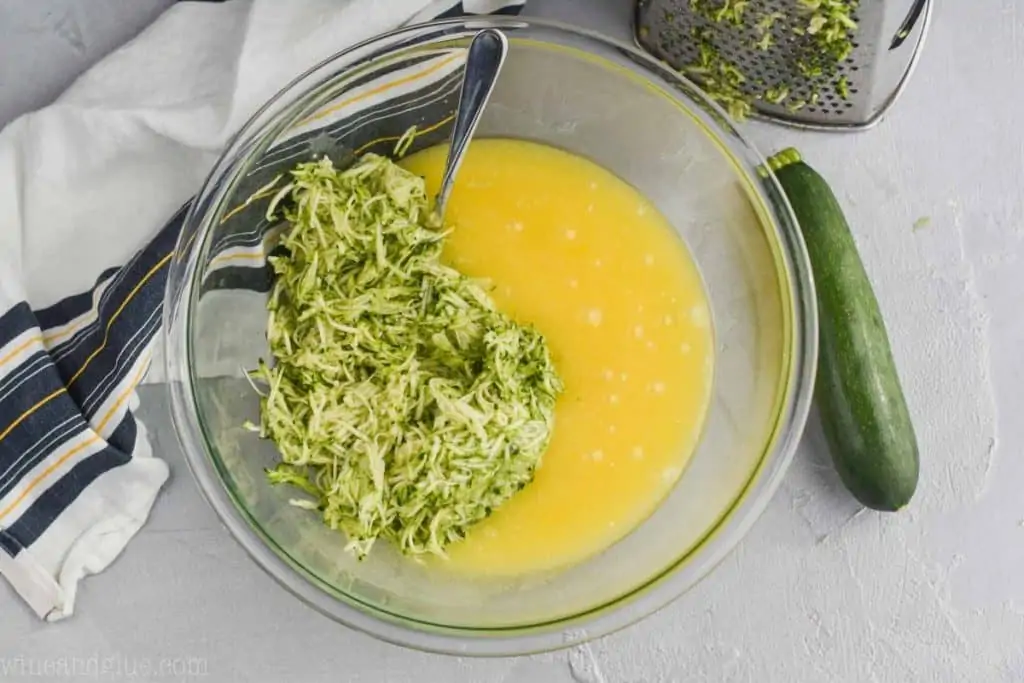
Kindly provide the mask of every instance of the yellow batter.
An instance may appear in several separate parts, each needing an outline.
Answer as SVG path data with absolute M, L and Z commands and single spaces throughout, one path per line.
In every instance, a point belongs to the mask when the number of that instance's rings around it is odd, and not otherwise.
M 472 142 L 448 206 L 446 221 L 455 227 L 446 244 L 445 259 L 466 274 L 491 280 L 497 305 L 520 321 L 534 325 L 545 335 L 566 388 L 557 405 L 553 440 L 532 483 L 450 549 L 450 567 L 478 574 L 515 574 L 555 568 L 577 562 L 613 544 L 651 514 L 679 477 L 697 442 L 710 395 L 712 335 L 707 302 L 698 271 L 678 237 L 657 210 L 633 188 L 594 163 L 550 147 L 519 140 L 484 139 Z M 437 191 L 447 148 L 435 147 L 408 157 L 401 165 L 426 178 L 429 193 Z

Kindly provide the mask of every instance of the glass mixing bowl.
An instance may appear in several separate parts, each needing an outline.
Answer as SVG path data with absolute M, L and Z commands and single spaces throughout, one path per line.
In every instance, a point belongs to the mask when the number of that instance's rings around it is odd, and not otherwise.
M 762 160 L 717 108 L 689 82 L 633 48 L 580 30 L 538 20 L 451 20 L 401 29 L 338 54 L 296 79 L 255 115 L 225 150 L 186 217 L 166 292 L 164 331 L 174 422 L 190 466 L 202 490 L 232 534 L 259 565 L 299 598 L 337 621 L 395 643 L 425 650 L 474 655 L 510 655 L 566 647 L 624 626 L 665 605 L 708 573 L 748 530 L 780 482 L 800 436 L 809 407 L 816 357 L 816 312 L 807 257 L 791 211 L 773 177 L 757 174 Z M 278 230 L 264 219 L 265 201 L 245 202 L 254 192 L 299 160 L 327 153 L 339 164 L 368 149 L 388 154 L 399 136 L 413 123 L 420 129 L 413 150 L 447 140 L 469 37 L 485 25 L 507 31 L 511 51 L 477 135 L 524 138 L 549 144 L 594 160 L 637 188 L 661 210 L 689 248 L 702 273 L 711 305 L 715 336 L 714 385 L 701 443 L 677 485 L 653 515 L 617 544 L 585 562 L 562 571 L 509 579 L 467 580 L 406 560 L 382 543 L 361 563 L 344 551 L 345 537 L 322 526 L 317 515 L 288 505 L 289 489 L 268 485 L 263 469 L 276 463 L 274 446 L 244 429 L 246 420 L 258 420 L 258 398 L 242 373 L 267 355 L 265 301 L 270 281 L 265 261 Z

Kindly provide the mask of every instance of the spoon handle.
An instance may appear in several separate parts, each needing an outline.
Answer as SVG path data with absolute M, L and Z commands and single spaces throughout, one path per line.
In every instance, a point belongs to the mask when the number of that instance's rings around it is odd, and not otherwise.
M 499 30 L 488 28 L 480 31 L 473 38 L 469 46 L 456 116 L 453 128 L 445 170 L 435 204 L 437 213 L 442 217 L 458 170 L 470 140 L 478 124 L 485 106 L 492 92 L 508 50 L 507 37 Z

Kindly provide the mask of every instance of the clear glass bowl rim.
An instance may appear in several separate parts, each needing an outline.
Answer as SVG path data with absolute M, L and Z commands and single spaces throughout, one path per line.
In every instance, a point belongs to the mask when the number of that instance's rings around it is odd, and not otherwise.
M 817 315 L 813 280 L 806 248 L 787 198 L 770 171 L 754 187 L 772 224 L 781 258 L 780 269 L 789 284 L 788 295 L 792 320 L 787 384 L 775 427 L 758 466 L 735 502 L 703 539 L 644 585 L 585 612 L 554 622 L 507 629 L 470 629 L 433 625 L 374 609 L 351 596 L 351 604 L 331 597 L 329 588 L 272 550 L 273 540 L 265 537 L 246 520 L 217 474 L 210 457 L 192 387 L 188 322 L 199 252 L 209 226 L 203 227 L 205 209 L 223 188 L 214 180 L 235 164 L 250 134 L 265 132 L 278 118 L 272 107 L 296 95 L 292 90 L 317 72 L 339 60 L 351 60 L 342 70 L 350 70 L 393 49 L 411 46 L 425 30 L 537 27 L 627 55 L 648 76 L 662 79 L 686 92 L 673 97 L 712 113 L 720 130 L 712 130 L 722 146 L 743 161 L 742 169 L 766 168 L 763 157 L 732 124 L 725 112 L 689 80 L 633 46 L 588 30 L 553 21 L 530 18 L 462 17 L 403 27 L 377 36 L 335 54 L 295 78 L 259 109 L 230 141 L 188 210 L 171 264 L 164 300 L 163 323 L 164 358 L 172 421 L 189 468 L 203 494 L 229 532 L 256 563 L 278 583 L 309 606 L 336 621 L 390 643 L 423 651 L 464 656 L 518 656 L 570 647 L 624 628 L 666 606 L 706 576 L 737 544 L 763 512 L 791 462 L 809 412 L 817 362 Z

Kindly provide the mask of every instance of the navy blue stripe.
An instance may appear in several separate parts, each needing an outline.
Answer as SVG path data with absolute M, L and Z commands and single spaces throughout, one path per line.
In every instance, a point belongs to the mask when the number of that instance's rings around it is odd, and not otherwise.
M 31 309 L 25 302 L 20 302 L 0 315 L 0 351 L 12 340 L 26 331 L 38 325 Z
M 131 453 L 134 448 L 137 436 L 137 427 L 135 419 L 131 413 L 126 412 L 118 426 L 110 435 L 107 440 L 110 445 L 126 453 Z
M 114 349 L 105 360 L 106 374 L 79 390 L 77 382 L 72 388 L 75 398 L 81 397 L 77 402 L 87 418 L 91 419 L 116 386 L 126 377 L 128 372 L 147 348 L 159 329 L 161 323 L 162 299 L 161 303 L 149 311 L 149 318 L 133 321 L 132 339 Z
M 276 145 L 263 154 L 259 160 L 260 164 L 272 163 L 279 160 L 294 162 L 296 158 L 309 158 L 333 150 L 317 149 L 315 142 L 325 135 L 330 135 L 341 125 L 355 117 L 373 109 L 362 110 L 340 121 L 289 138 Z M 436 58 L 439 55 L 435 52 L 417 55 L 386 66 L 346 83 L 344 88 L 351 90 L 376 81 L 390 74 Z M 275 173 L 267 174 L 265 180 L 254 183 L 253 191 L 274 178 Z M 296 116 L 296 123 L 304 117 L 317 113 L 313 111 Z M 381 104 L 386 104 L 398 101 L 397 98 Z M 296 155 L 296 149 L 301 151 Z M 290 170 L 290 165 L 284 170 Z M 239 195 L 242 191 L 236 191 Z
M 4 466 L 4 477 L 0 484 L 0 496 L 8 494 L 15 486 L 22 479 L 50 455 L 62 444 L 67 442 L 88 430 L 88 426 L 77 416 L 69 418 L 66 416 L 46 431 L 38 435 L 38 440 L 33 442 L 30 447 L 31 451 L 25 450 L 18 454 L 11 464 Z
M 493 15 L 516 16 L 520 15 L 522 12 L 524 7 L 523 3 L 518 5 L 505 6 L 491 13 Z
M 139 327 L 142 321 L 148 319 L 153 310 L 162 308 L 164 277 L 154 277 L 140 288 L 118 317 L 111 325 L 105 317 L 102 326 L 104 333 L 83 344 L 67 357 L 58 362 L 58 369 L 65 382 L 69 382 L 68 391 L 79 407 L 83 406 L 86 398 L 98 384 L 114 371 L 110 386 L 122 380 L 128 367 L 117 363 L 117 353 L 141 333 L 143 346 L 152 338 L 159 326 L 155 324 L 140 332 Z M 167 269 L 166 263 L 160 272 Z
M 81 404 L 103 378 L 114 369 L 109 386 L 119 383 L 158 328 L 167 266 L 163 265 L 143 286 L 111 326 L 106 345 L 89 363 L 88 367 L 64 394 L 56 396 L 13 428 L 0 443 L 0 472 L 6 471 L 17 461 L 17 466 L 0 480 L 0 497 L 10 492 L 24 476 L 64 442 L 88 428 L 82 415 Z M 0 410 L 0 433 L 43 398 L 63 387 L 101 343 L 103 336 L 94 334 L 55 365 L 50 357 L 44 361 L 49 366 L 4 400 Z M 185 212 L 179 211 L 151 244 L 135 260 L 119 288 L 123 291 L 102 306 L 98 329 L 105 330 L 110 317 L 138 281 L 172 250 Z M 142 323 L 154 313 L 146 330 L 133 343 L 133 351 L 117 358 Z M 118 437 L 130 446 L 134 444 L 134 426 L 122 423 Z M 64 422 L 72 417 L 73 423 L 50 434 L 54 426 Z M 103 400 L 97 397 L 93 399 L 98 405 Z M 32 453 L 21 459 L 32 448 Z
M 21 551 L 21 546 L 17 541 L 4 530 L 0 528 L 0 549 L 6 552 L 9 556 L 14 557 Z
M 32 434 L 33 440 L 11 460 L 2 466 L 3 476 L 0 482 L 0 496 L 6 495 L 21 480 L 61 445 L 89 430 L 81 416 L 72 414 L 60 417 L 44 431 L 40 429 L 38 434 Z
M 158 327 L 151 322 L 162 307 L 168 264 L 162 261 L 173 251 L 186 214 L 183 206 L 145 249 L 117 273 L 118 283 L 108 287 L 98 307 L 98 321 L 53 350 L 47 367 L 5 401 L 0 409 L 0 434 L 41 400 L 75 378 L 67 393 L 59 394 L 14 426 L 0 443 L 0 471 L 6 470 L 23 456 L 17 467 L 18 475 L 9 474 L 0 481 L 0 496 L 10 492 L 25 475 L 70 439 L 88 428 L 81 410 L 85 397 L 102 387 L 88 403 L 99 406 L 107 387 L 120 383 Z M 102 474 L 128 462 L 139 431 L 133 415 L 125 414 L 102 450 L 85 458 L 47 488 L 0 537 L 0 546 L 11 555 L 32 544 L 74 500 Z M 460 77 L 454 73 L 449 83 L 431 84 L 435 93 L 440 88 L 444 95 L 434 102 L 423 102 L 423 89 L 407 99 L 399 98 L 358 113 L 298 140 L 299 157 L 291 147 L 279 149 L 281 164 L 292 165 L 303 154 L 322 153 L 316 146 L 326 141 L 356 145 L 409 126 L 439 120 L 454 111 L 458 90 L 450 86 Z M 48 329 L 60 326 L 92 309 L 93 291 L 70 296 L 34 315 L 23 303 L 0 316 L 0 346 L 33 327 Z M 230 267 L 213 272 L 203 290 L 225 288 L 267 291 L 271 281 L 266 265 L 254 268 Z M 216 236 L 218 246 L 227 244 L 258 224 L 258 211 L 248 216 L 245 211 L 229 221 L 235 229 Z M 266 175 L 253 174 L 251 187 L 237 189 L 238 196 L 245 197 L 276 174 L 275 157 L 266 157 L 272 164 Z M 435 131 L 416 140 L 417 148 L 445 141 L 447 131 Z M 163 263 L 126 304 L 126 297 L 155 265 Z M 393 66 L 397 70 L 430 57 L 426 54 Z M 381 143 L 371 152 L 390 153 L 393 143 Z M 503 14 L 516 14 L 522 7 L 518 5 L 497 11 Z M 97 284 L 115 273 L 108 269 L 96 279 Z M 129 344 L 128 350 L 119 361 L 118 356 Z M 115 321 L 110 318 L 124 305 Z
M 392 98 L 373 107 L 361 110 L 320 129 L 301 134 L 282 143 L 262 156 L 255 165 L 264 166 L 240 181 L 234 191 L 230 205 L 240 205 L 255 192 L 278 176 L 291 170 L 297 163 L 327 154 L 337 167 L 344 168 L 354 162 L 354 153 L 349 144 L 362 143 L 392 132 L 396 124 L 381 125 L 397 118 L 407 127 L 428 120 L 441 120 L 457 107 L 461 72 L 455 72 L 444 79 L 419 90 Z M 212 238 L 211 254 L 215 255 L 230 247 L 258 246 L 271 226 L 263 220 L 269 196 L 241 210 L 218 228 Z M 426 135 L 418 137 L 412 152 L 448 138 L 447 131 L 437 136 Z M 385 142 L 368 151 L 391 155 L 394 142 Z M 430 59 L 436 59 L 436 54 L 421 58 L 406 60 L 397 66 L 403 68 Z M 435 101 L 423 103 L 424 91 L 435 97 Z M 255 232 L 252 228 L 262 223 L 264 228 Z M 366 124 L 381 124 L 366 130 Z M 374 74 L 373 79 L 379 78 L 381 74 Z
M 435 17 L 437 19 L 442 19 L 453 18 L 466 15 L 461 2 L 458 3 Z
M 103 474 L 130 461 L 130 457 L 118 449 L 108 446 L 78 463 L 50 486 L 29 507 L 6 531 L 18 543 L 24 547 L 30 547 L 64 510 L 76 500 L 87 487 Z
M 0 442 L 0 466 L 4 461 L 5 451 L 12 449 L 20 453 L 19 436 L 33 427 L 32 431 L 38 432 L 38 426 L 49 424 L 54 415 L 52 411 L 64 401 L 70 401 L 65 394 L 59 394 L 37 409 L 29 416 L 22 419 L 27 412 L 47 396 L 62 388 L 64 384 L 51 363 L 49 368 L 40 373 L 26 386 L 8 396 L 0 408 L 0 435 L 11 429 Z M 77 411 L 77 407 L 71 404 L 67 407 Z M 19 419 L 17 426 L 11 427 Z M 22 444 L 26 447 L 30 444 Z
M 330 133 L 336 128 L 339 122 L 334 122 L 327 126 L 318 128 L 284 140 L 267 151 L 260 158 L 260 164 L 274 161 L 280 158 L 289 158 L 293 156 L 292 150 L 303 143 Z M 374 82 L 390 74 L 437 58 L 438 54 L 434 51 L 423 54 L 415 55 L 401 61 L 386 65 L 374 71 L 345 83 L 346 90 L 352 90 L 366 84 Z M 316 110 L 296 116 L 296 124 L 305 117 L 315 114 Z M 398 101 L 397 98 L 382 104 Z M 274 175 L 270 175 L 265 182 L 269 181 Z M 369 110 L 361 110 L 356 115 Z M 351 120 L 351 116 L 341 121 Z M 262 186 L 260 182 L 256 187 Z
M 46 458 L 61 443 L 76 434 L 88 428 L 77 406 L 65 392 L 56 396 L 40 407 L 29 417 L 14 427 L 0 443 L 0 472 L 7 472 L 0 482 L 0 497 L 9 493 L 31 468 Z M 33 391 L 18 392 L 14 403 L 19 408 L 14 412 L 5 412 L 5 428 L 28 409 L 54 390 L 54 385 L 60 386 L 60 381 L 54 379 L 55 373 L 50 370 Z M 54 435 L 46 436 L 55 426 L 65 422 L 69 418 L 73 418 L 76 428 L 62 438 L 56 440 Z M 46 437 L 48 448 L 35 448 L 38 441 Z M 23 461 L 23 456 L 31 449 L 33 454 Z M 7 471 L 13 466 L 13 471 Z
M 376 107 L 359 112 L 313 134 L 321 140 L 370 141 L 384 137 L 396 130 L 403 130 L 415 124 L 422 128 L 426 128 L 452 114 L 457 106 L 461 74 L 456 72 L 444 80 L 432 85 L 430 92 L 437 96 L 428 102 L 422 102 L 423 90 L 416 91 L 391 100 Z M 262 244 L 267 233 L 274 225 L 263 220 L 269 198 L 252 204 L 217 226 L 212 251 L 214 255 L 233 247 L 254 247 Z M 301 146 L 292 158 L 286 158 L 239 184 L 231 204 L 240 204 L 280 172 L 289 170 L 305 155 Z M 269 285 L 250 275 L 239 279 L 233 274 L 224 277 L 211 273 L 204 282 L 203 291 L 238 288 L 268 291 Z M 446 127 L 418 135 L 411 152 L 445 142 L 450 134 Z M 390 156 L 394 147 L 394 141 L 382 141 L 363 151 Z M 349 162 L 333 157 L 353 154 L 339 143 L 332 158 L 337 166 L 346 167 Z M 252 270 L 259 265 L 254 264 L 238 270 Z M 242 285 L 246 282 L 255 282 L 255 287 Z M 238 281 L 240 286 L 234 288 L 232 283 Z
M 474 14 L 466 11 L 463 2 L 458 2 L 452 7 L 438 15 L 435 19 L 444 19 L 470 15 Z M 512 16 L 519 15 L 523 9 L 523 4 L 515 4 L 502 7 L 494 11 L 486 14 L 489 16 L 498 15 L 505 15 Z
M 122 295 L 126 277 L 138 255 L 119 269 L 119 271 L 96 301 L 97 316 L 87 324 L 75 330 L 71 335 L 61 339 L 55 343 L 51 343 L 46 345 L 56 362 L 71 352 L 80 345 L 86 342 L 87 338 L 95 333 L 100 322 L 100 316 L 105 307 L 109 307 L 113 297 Z
M 218 255 L 227 249 L 240 247 L 245 248 L 250 248 L 261 245 L 265 239 L 267 234 L 275 225 L 264 220 L 264 215 L 260 211 L 256 217 L 253 227 L 247 230 L 243 229 L 233 232 L 222 231 L 219 241 L 215 243 L 211 249 L 211 254 Z M 260 209 L 265 210 L 265 200 L 258 203 Z M 234 224 L 237 217 L 233 216 L 228 222 Z
M 177 211 L 169 220 L 157 238 L 170 243 L 172 250 L 176 248 L 179 241 L 189 249 L 195 248 L 195 242 L 198 237 L 198 229 L 201 223 L 197 221 L 190 224 L 188 232 L 184 230 L 185 220 L 194 204 L 194 197 L 184 204 Z M 165 296 L 170 296 L 173 301 L 177 302 L 180 298 L 181 292 L 185 281 L 178 281 L 173 292 L 166 292 Z M 180 264 L 186 260 L 189 253 L 175 252 L 171 263 Z M 214 188 L 218 188 L 225 181 L 221 179 L 214 184 Z
M 273 283 L 273 273 L 268 263 L 258 267 L 227 267 L 218 269 L 210 273 L 204 281 L 201 290 L 201 296 L 212 291 L 229 290 L 243 290 L 261 293 L 268 293 Z
M 84 398 L 109 371 L 115 362 L 118 350 L 130 341 L 142 321 L 148 318 L 153 309 L 162 306 L 162 287 L 164 278 L 153 277 L 143 285 L 125 305 L 123 296 L 119 298 L 116 303 L 124 306 L 116 320 L 111 318 L 112 311 L 105 311 L 97 332 L 57 362 L 58 371 L 65 382 L 69 384 L 69 391 L 80 405 Z M 145 272 L 133 273 L 132 282 L 137 283 Z M 160 270 L 166 270 L 166 263 Z
M 54 359 L 66 380 L 72 377 L 88 356 L 94 352 L 102 344 L 108 323 L 146 274 L 160 259 L 162 255 L 159 251 L 148 248 L 135 256 L 117 282 L 108 287 L 97 308 L 97 319 L 83 330 L 75 335 L 73 343 L 63 343 L 51 349 Z M 135 296 L 143 295 L 151 282 L 148 281 Z M 123 309 L 116 320 L 124 320 L 129 311 Z
M 42 348 L 24 357 L 22 361 L 5 377 L 0 382 L 0 415 L 4 415 L 4 403 L 8 393 L 12 392 L 15 387 L 24 387 L 27 383 L 33 381 L 27 377 L 35 378 L 36 374 L 42 368 L 52 364 L 49 354 Z
M 35 311 L 36 318 L 41 329 L 46 330 L 61 326 L 91 310 L 94 291 L 103 281 L 117 272 L 119 267 L 105 269 L 96 280 L 93 288 L 82 293 L 67 297 L 48 307 Z
M 154 311 L 162 308 L 164 291 L 169 262 L 164 259 L 172 252 L 181 223 L 181 210 L 153 241 L 143 250 L 133 262 L 128 273 L 118 287 L 120 291 L 101 307 L 98 324 L 90 337 L 66 355 L 57 359 L 57 368 L 65 382 L 71 382 L 68 391 L 80 407 L 94 387 L 106 377 L 115 366 L 118 352 L 129 343 L 141 325 Z M 151 270 L 162 262 L 162 264 L 125 305 L 125 301 L 130 293 Z M 147 342 L 155 333 L 158 326 L 152 326 L 143 336 Z M 122 379 L 126 366 L 116 373 L 115 383 Z M 111 321 L 111 316 L 124 305 L 117 318 Z
M 116 282 L 107 287 L 97 305 L 97 319 L 67 339 L 49 349 L 58 365 L 63 368 L 76 357 L 86 357 L 96 349 L 102 341 L 107 323 L 120 306 L 150 268 L 173 250 L 185 216 L 188 203 L 176 212 L 148 246 L 136 253 L 128 263 L 115 278 Z M 156 282 L 161 288 L 166 279 L 166 266 L 149 284 Z M 81 355 L 84 349 L 85 355 Z

